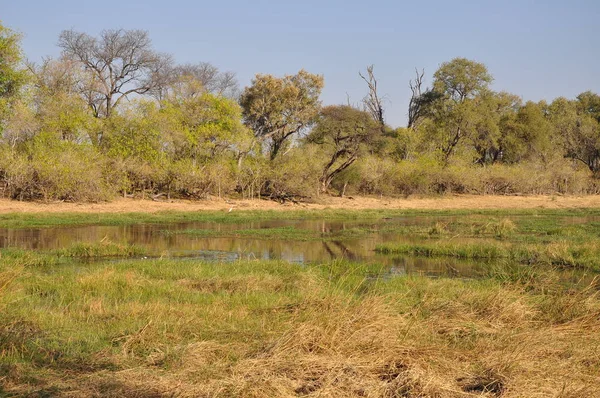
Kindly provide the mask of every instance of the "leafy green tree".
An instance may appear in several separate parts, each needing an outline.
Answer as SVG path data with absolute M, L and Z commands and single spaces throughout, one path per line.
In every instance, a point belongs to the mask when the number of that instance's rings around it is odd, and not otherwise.
M 26 82 L 27 75 L 21 64 L 23 57 L 22 51 L 20 45 L 21 36 L 0 23 L 0 131 L 2 131 L 2 121 L 7 117 L 11 105 L 17 97 L 21 88 Z
M 320 108 L 319 96 L 324 85 L 323 77 L 301 70 L 295 75 L 288 75 L 282 78 L 278 78 L 271 75 L 257 75 L 250 86 L 245 89 L 240 100 L 246 125 L 251 128 L 259 142 L 266 145 L 271 161 L 275 158 L 282 148 L 289 144 L 289 139 L 293 136 L 307 130 L 314 124 Z
M 163 160 L 165 153 L 164 148 L 169 146 L 166 141 L 169 137 L 163 134 L 163 122 L 156 103 L 148 100 L 139 100 L 134 102 L 120 113 L 113 115 L 106 120 L 106 130 L 107 134 L 103 143 L 102 147 L 110 157 L 121 158 L 132 158 L 139 161 L 155 164 Z
M 506 163 L 516 163 L 524 161 L 539 160 L 546 162 L 555 157 L 561 157 L 560 149 L 553 138 L 553 131 L 552 126 L 546 116 L 545 111 L 545 103 L 537 103 L 530 101 L 521 106 L 513 116 L 509 115 L 500 121 L 501 137 L 499 142 L 502 153 L 502 160 Z
M 593 107 L 590 113 L 589 106 L 585 108 L 581 106 L 581 101 L 570 101 L 564 98 L 558 98 L 552 102 L 548 111 L 550 120 L 555 130 L 557 136 L 562 138 L 566 156 L 584 163 L 592 172 L 596 173 L 600 172 L 600 124 L 593 114 Z
M 443 162 L 447 164 L 456 147 L 467 137 L 472 136 L 477 129 L 476 125 L 482 122 L 477 119 L 487 104 L 482 100 L 475 100 L 488 91 L 492 78 L 483 64 L 463 58 L 456 58 L 449 62 L 443 63 L 434 74 L 433 89 L 420 101 L 424 101 L 421 105 L 423 114 L 433 121 L 426 126 L 426 140 L 436 142 L 438 148 L 441 152 Z
M 189 157 L 195 160 L 208 159 L 221 155 L 228 151 L 235 153 L 236 158 L 241 161 L 241 157 L 248 151 L 253 140 L 253 136 L 248 128 L 241 123 L 241 107 L 232 100 L 222 96 L 212 94 L 205 91 L 198 95 L 191 96 L 187 95 L 172 95 L 163 103 L 162 116 L 170 121 L 169 128 L 173 136 L 173 140 L 178 157 Z
M 577 101 L 578 111 L 581 113 L 588 114 L 594 118 L 600 123 L 600 95 L 597 94 L 590 91 L 587 91 L 577 96 Z
M 492 164 L 503 159 L 505 150 L 505 142 L 507 138 L 508 129 L 504 129 L 504 126 L 510 123 L 514 118 L 521 104 L 520 98 L 514 95 L 504 92 L 498 93 L 490 91 L 485 91 L 478 97 L 474 101 L 476 105 L 476 119 L 474 123 L 474 130 L 471 137 L 471 141 L 478 155 L 476 162 L 480 164 Z
M 449 62 L 443 63 L 434 74 L 433 88 L 436 92 L 444 94 L 446 98 L 451 100 L 455 103 L 462 103 L 477 96 L 488 89 L 489 85 L 493 80 L 485 65 L 465 58 L 455 58 Z
M 381 126 L 372 116 L 369 112 L 359 110 L 349 106 L 342 105 L 324 107 L 316 125 L 307 138 L 309 142 L 323 146 L 329 157 L 325 165 L 320 179 L 322 192 L 326 192 L 334 178 L 354 163 L 369 144 L 374 144 L 381 135 Z

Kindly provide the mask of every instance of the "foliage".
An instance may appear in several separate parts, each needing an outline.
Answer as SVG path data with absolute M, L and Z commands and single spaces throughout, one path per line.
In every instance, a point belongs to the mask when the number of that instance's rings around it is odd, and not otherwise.
M 121 196 L 150 197 L 154 199 L 228 197 L 258 198 L 267 197 L 278 200 L 312 199 L 322 194 L 402 195 L 459 193 L 482 194 L 575 194 L 598 193 L 600 172 L 600 95 L 587 90 L 574 99 L 558 98 L 550 102 L 523 102 L 517 95 L 490 90 L 493 79 L 485 64 L 460 57 L 441 64 L 433 74 L 431 87 L 423 88 L 424 70 L 410 85 L 409 127 L 393 128 L 384 124 L 382 100 L 372 66 L 367 69 L 367 112 L 345 105 L 321 106 L 320 94 L 324 86 L 324 77 L 301 69 L 297 74 L 280 77 L 261 73 L 240 93 L 234 73 L 222 71 L 208 63 L 176 65 L 168 55 L 155 52 L 147 32 L 134 30 L 104 30 L 97 37 L 71 30 L 63 31 L 58 39 L 63 56 L 24 68 L 19 35 L 0 24 L 0 196 L 23 200 L 43 200 L 98 201 Z
M 323 146 L 330 158 L 325 164 L 321 178 L 321 192 L 326 192 L 334 178 L 354 163 L 362 153 L 369 149 L 369 146 L 375 144 L 381 134 L 380 125 L 371 116 L 368 112 L 358 110 L 349 106 L 329 106 L 322 109 L 316 126 L 307 137 L 307 141 L 316 144 Z
M 21 64 L 23 57 L 22 51 L 19 43 L 21 36 L 17 33 L 6 27 L 0 21 L 0 132 L 2 132 L 2 122 L 7 116 L 14 100 L 18 97 L 21 88 L 26 82 L 27 75 Z
M 297 135 L 311 126 L 317 117 L 320 105 L 319 96 L 324 85 L 324 80 L 322 76 L 311 74 L 301 69 L 296 75 L 289 75 L 282 78 L 278 78 L 271 75 L 257 75 L 250 86 L 245 89 L 240 99 L 245 123 L 252 129 L 259 142 L 267 145 L 269 154 L 271 160 L 275 159 L 280 150 L 283 149 L 293 135 Z

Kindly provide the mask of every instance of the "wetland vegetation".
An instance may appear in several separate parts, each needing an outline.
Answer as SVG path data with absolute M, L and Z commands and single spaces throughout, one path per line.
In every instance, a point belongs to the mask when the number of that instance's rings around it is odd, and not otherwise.
M 265 213 L 242 213 L 225 222 L 226 213 L 140 215 L 135 225 L 135 215 L 34 215 L 2 220 L 0 259 L 0 396 L 116 397 L 167 396 L 212 397 L 314 396 L 431 397 L 516 397 L 527 396 L 596 397 L 600 392 L 600 305 L 597 255 L 600 221 L 597 211 L 533 211 L 354 212 L 344 211 Z M 365 254 L 352 257 L 340 250 L 331 257 L 307 255 L 298 263 L 271 248 L 271 257 L 208 259 L 199 255 L 209 240 L 278 244 L 307 253 L 325 253 L 310 246 L 349 242 L 352 249 L 366 244 Z M 408 259 L 420 259 L 454 265 L 436 273 L 419 261 L 399 272 Z M 180 245 L 179 250 L 164 251 L 168 245 Z

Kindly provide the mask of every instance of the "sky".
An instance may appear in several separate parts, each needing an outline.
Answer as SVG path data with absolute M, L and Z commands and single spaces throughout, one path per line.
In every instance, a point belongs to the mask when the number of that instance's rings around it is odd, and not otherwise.
M 427 85 L 439 65 L 456 57 L 465 57 L 485 64 L 494 78 L 492 89 L 517 94 L 527 101 L 551 100 L 560 96 L 571 98 L 588 89 L 600 94 L 600 0 L 494 0 L 417 1 L 385 0 L 219 0 L 208 1 L 104 0 L 100 2 L 80 0 L 0 0 L 0 22 L 23 34 L 22 47 L 29 61 L 39 62 L 43 57 L 60 55 L 57 43 L 60 32 L 65 29 L 73 29 L 96 35 L 104 29 L 141 29 L 149 31 L 155 50 L 172 54 L 178 63 L 210 62 L 222 70 L 235 71 L 242 87 L 248 85 L 256 73 L 279 75 L 294 74 L 302 69 L 325 76 L 325 87 L 321 98 L 324 104 L 358 103 L 368 90 L 357 73 L 373 64 L 380 92 L 385 97 L 386 121 L 396 127 L 405 125 L 410 92 L 408 82 L 414 75 L 415 68 L 424 68 Z

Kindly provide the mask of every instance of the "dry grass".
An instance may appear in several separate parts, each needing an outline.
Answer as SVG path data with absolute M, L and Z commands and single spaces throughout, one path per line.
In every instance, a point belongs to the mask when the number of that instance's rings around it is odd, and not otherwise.
M 0 214 L 13 213 L 125 213 L 135 212 L 152 213 L 162 211 L 215 211 L 232 209 L 236 211 L 245 210 L 296 210 L 300 208 L 313 210 L 332 209 L 350 209 L 354 210 L 373 209 L 421 209 L 425 210 L 452 209 L 533 209 L 541 208 L 552 209 L 600 208 L 600 195 L 580 196 L 508 196 L 486 195 L 448 195 L 438 197 L 413 197 L 406 199 L 383 197 L 364 197 L 344 198 L 325 196 L 314 198 L 314 202 L 296 205 L 292 203 L 281 204 L 266 200 L 234 200 L 218 199 L 199 201 L 175 200 L 167 202 L 160 202 L 148 200 L 120 199 L 104 203 L 78 203 L 56 202 L 46 203 L 22 202 L 0 199 Z
M 469 281 L 410 277 L 366 282 L 363 268 L 340 263 L 304 268 L 282 263 L 248 262 L 231 266 L 157 260 L 151 263 L 130 262 L 90 266 L 89 270 L 58 269 L 53 273 L 29 267 L 16 272 L 0 267 L 0 395 L 16 396 L 99 397 L 559 397 L 600 397 L 600 284 L 596 280 L 565 286 L 553 271 L 510 278 Z

